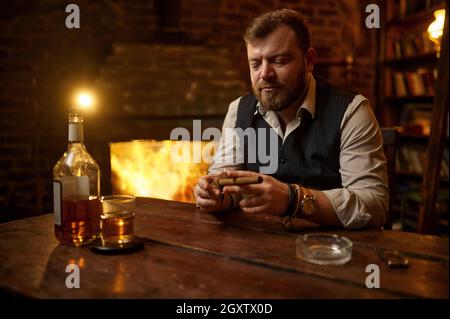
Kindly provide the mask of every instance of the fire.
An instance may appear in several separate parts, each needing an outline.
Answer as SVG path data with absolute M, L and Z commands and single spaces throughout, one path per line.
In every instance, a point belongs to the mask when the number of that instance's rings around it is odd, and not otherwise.
M 175 143 L 184 143 L 177 153 L 179 155 L 182 150 L 186 151 L 192 155 L 196 148 L 204 152 L 208 150 L 206 147 L 209 142 L 196 141 L 192 142 L 165 141 L 145 140 L 133 140 L 135 141 L 112 143 L 110 145 L 113 194 L 126 194 L 187 202 L 195 202 L 192 188 L 196 184 L 199 177 L 207 174 L 208 164 L 203 160 L 195 164 L 193 155 L 184 162 L 174 162 L 170 154 L 174 147 Z

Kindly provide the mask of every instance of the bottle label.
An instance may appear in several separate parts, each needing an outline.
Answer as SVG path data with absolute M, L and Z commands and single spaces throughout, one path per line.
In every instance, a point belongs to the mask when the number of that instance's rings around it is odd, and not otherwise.
M 68 140 L 70 142 L 82 142 L 84 141 L 83 130 L 83 124 L 81 123 L 69 123 Z
M 68 197 L 89 197 L 90 194 L 89 189 L 89 180 L 87 176 L 66 176 L 53 181 L 54 215 L 54 221 L 56 225 L 61 225 L 62 200 Z

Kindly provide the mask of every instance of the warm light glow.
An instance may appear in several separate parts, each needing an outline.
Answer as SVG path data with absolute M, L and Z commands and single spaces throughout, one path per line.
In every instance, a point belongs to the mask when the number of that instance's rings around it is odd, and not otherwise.
M 208 164 L 204 162 L 200 163 L 194 163 L 190 162 L 182 163 L 172 163 L 170 153 L 172 146 L 178 141 L 173 141 L 135 140 L 136 141 L 113 143 L 110 144 L 113 194 L 125 194 L 188 202 L 195 202 L 193 194 L 193 187 L 197 182 L 199 177 L 207 174 Z M 192 149 L 199 143 L 203 151 L 209 142 L 188 142 L 182 143 L 189 143 L 188 147 Z
M 83 268 L 85 263 L 83 257 L 80 257 L 78 260 L 73 258 L 69 258 L 68 264 L 76 264 L 81 268 Z
M 437 45 L 439 46 L 440 44 L 443 33 L 444 24 L 445 16 L 445 9 L 440 9 L 442 10 L 436 10 L 434 13 L 435 19 L 429 26 L 427 30 L 429 38 L 432 41 Z
M 87 91 L 81 91 L 77 93 L 75 99 L 75 103 L 76 107 L 82 110 L 85 110 L 93 107 L 94 103 L 94 98 L 93 94 Z

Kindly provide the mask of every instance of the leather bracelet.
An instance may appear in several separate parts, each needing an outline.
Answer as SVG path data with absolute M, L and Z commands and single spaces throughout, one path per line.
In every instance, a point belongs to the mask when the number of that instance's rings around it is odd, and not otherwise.
M 300 208 L 301 198 L 301 192 L 302 186 L 298 184 L 294 184 L 294 187 L 296 191 L 296 202 L 294 211 L 291 217 L 293 218 L 297 216 L 301 216 L 302 213 Z
M 294 189 L 292 185 L 288 183 L 286 183 L 288 187 L 289 192 L 288 205 L 287 209 L 286 210 L 283 215 L 280 216 L 284 217 L 291 216 L 295 207 L 295 193 Z

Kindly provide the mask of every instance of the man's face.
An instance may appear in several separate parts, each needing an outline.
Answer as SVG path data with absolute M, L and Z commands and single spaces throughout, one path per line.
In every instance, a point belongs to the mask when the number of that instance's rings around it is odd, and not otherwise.
M 302 94 L 306 87 L 306 73 L 312 71 L 312 66 L 306 62 L 305 58 L 301 51 L 294 31 L 286 26 L 281 26 L 264 38 L 256 40 L 247 44 L 247 50 L 252 86 L 254 94 L 265 110 L 281 111 L 291 106 Z

